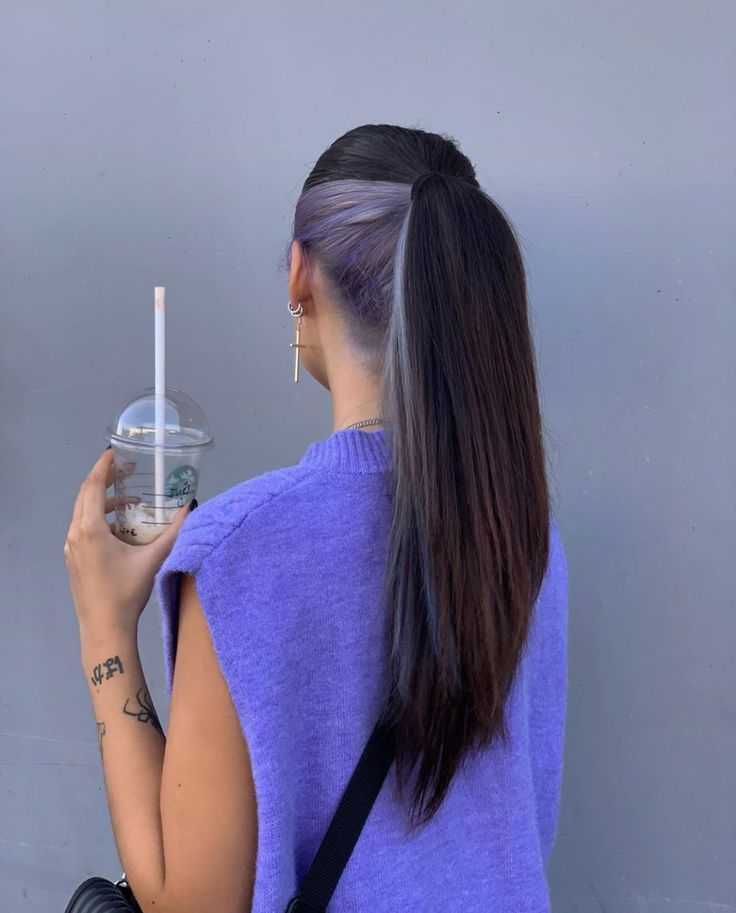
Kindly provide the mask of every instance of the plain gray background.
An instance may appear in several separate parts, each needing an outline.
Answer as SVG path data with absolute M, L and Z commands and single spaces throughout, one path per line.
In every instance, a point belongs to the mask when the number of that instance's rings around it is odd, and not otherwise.
M 295 386 L 285 274 L 278 269 L 299 188 L 316 158 L 338 135 L 364 122 L 390 122 L 452 134 L 475 164 L 483 187 L 508 211 L 524 244 L 555 501 L 570 568 L 569 702 L 562 810 L 550 874 L 554 913 L 721 913 L 736 910 L 736 771 L 734 391 L 734 108 L 736 17 L 732 3 L 455 2 L 254 4 L 5 2 L 0 6 L 2 295 L 2 639 L 0 653 L 0 905 L 10 913 L 62 911 L 75 884 L 90 873 L 120 877 L 62 550 L 77 487 L 104 447 L 103 428 L 118 405 L 153 381 L 153 286 L 167 286 L 169 383 L 195 396 L 209 415 L 217 443 L 203 474 L 201 498 L 300 457 L 308 442 L 331 432 L 329 396 L 307 375 Z M 152 601 L 143 619 L 142 660 L 160 714 L 166 714 L 157 608 Z

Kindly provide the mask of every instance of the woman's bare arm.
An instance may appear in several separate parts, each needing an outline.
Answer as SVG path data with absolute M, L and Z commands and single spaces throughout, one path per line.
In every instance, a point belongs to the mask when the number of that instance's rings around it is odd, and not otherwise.
M 81 657 L 93 701 L 110 814 L 118 853 L 127 878 L 144 913 L 200 913 L 204 908 L 224 913 L 250 913 L 257 843 L 256 801 L 249 756 L 242 730 L 210 639 L 208 626 L 191 576 L 183 575 L 181 581 L 176 661 L 171 694 L 168 739 L 164 735 L 147 688 L 134 635 L 105 634 L 104 641 L 82 638 Z

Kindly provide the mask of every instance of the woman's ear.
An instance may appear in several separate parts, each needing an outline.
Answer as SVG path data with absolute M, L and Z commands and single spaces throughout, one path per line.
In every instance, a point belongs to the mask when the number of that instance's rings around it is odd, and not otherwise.
M 311 289 L 309 273 L 301 244 L 295 240 L 291 244 L 291 262 L 288 283 L 288 292 L 292 307 L 296 307 L 298 301 L 304 305 L 304 300 L 311 297 Z

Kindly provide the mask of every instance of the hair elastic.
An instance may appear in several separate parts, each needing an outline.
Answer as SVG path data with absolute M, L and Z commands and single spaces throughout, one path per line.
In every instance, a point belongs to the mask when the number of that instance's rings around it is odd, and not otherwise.
M 412 184 L 411 191 L 411 200 L 413 200 L 420 186 L 428 179 L 435 176 L 440 176 L 447 177 L 443 173 L 435 171 L 429 171 L 419 175 Z

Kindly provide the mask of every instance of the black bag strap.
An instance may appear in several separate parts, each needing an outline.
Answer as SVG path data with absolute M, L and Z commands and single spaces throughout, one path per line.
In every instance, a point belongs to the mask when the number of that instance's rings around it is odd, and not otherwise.
M 392 725 L 381 717 L 374 728 L 341 798 L 337 808 L 308 871 L 297 892 L 289 901 L 285 913 L 325 913 L 332 896 L 380 790 L 393 760 L 395 747 L 395 733 Z

